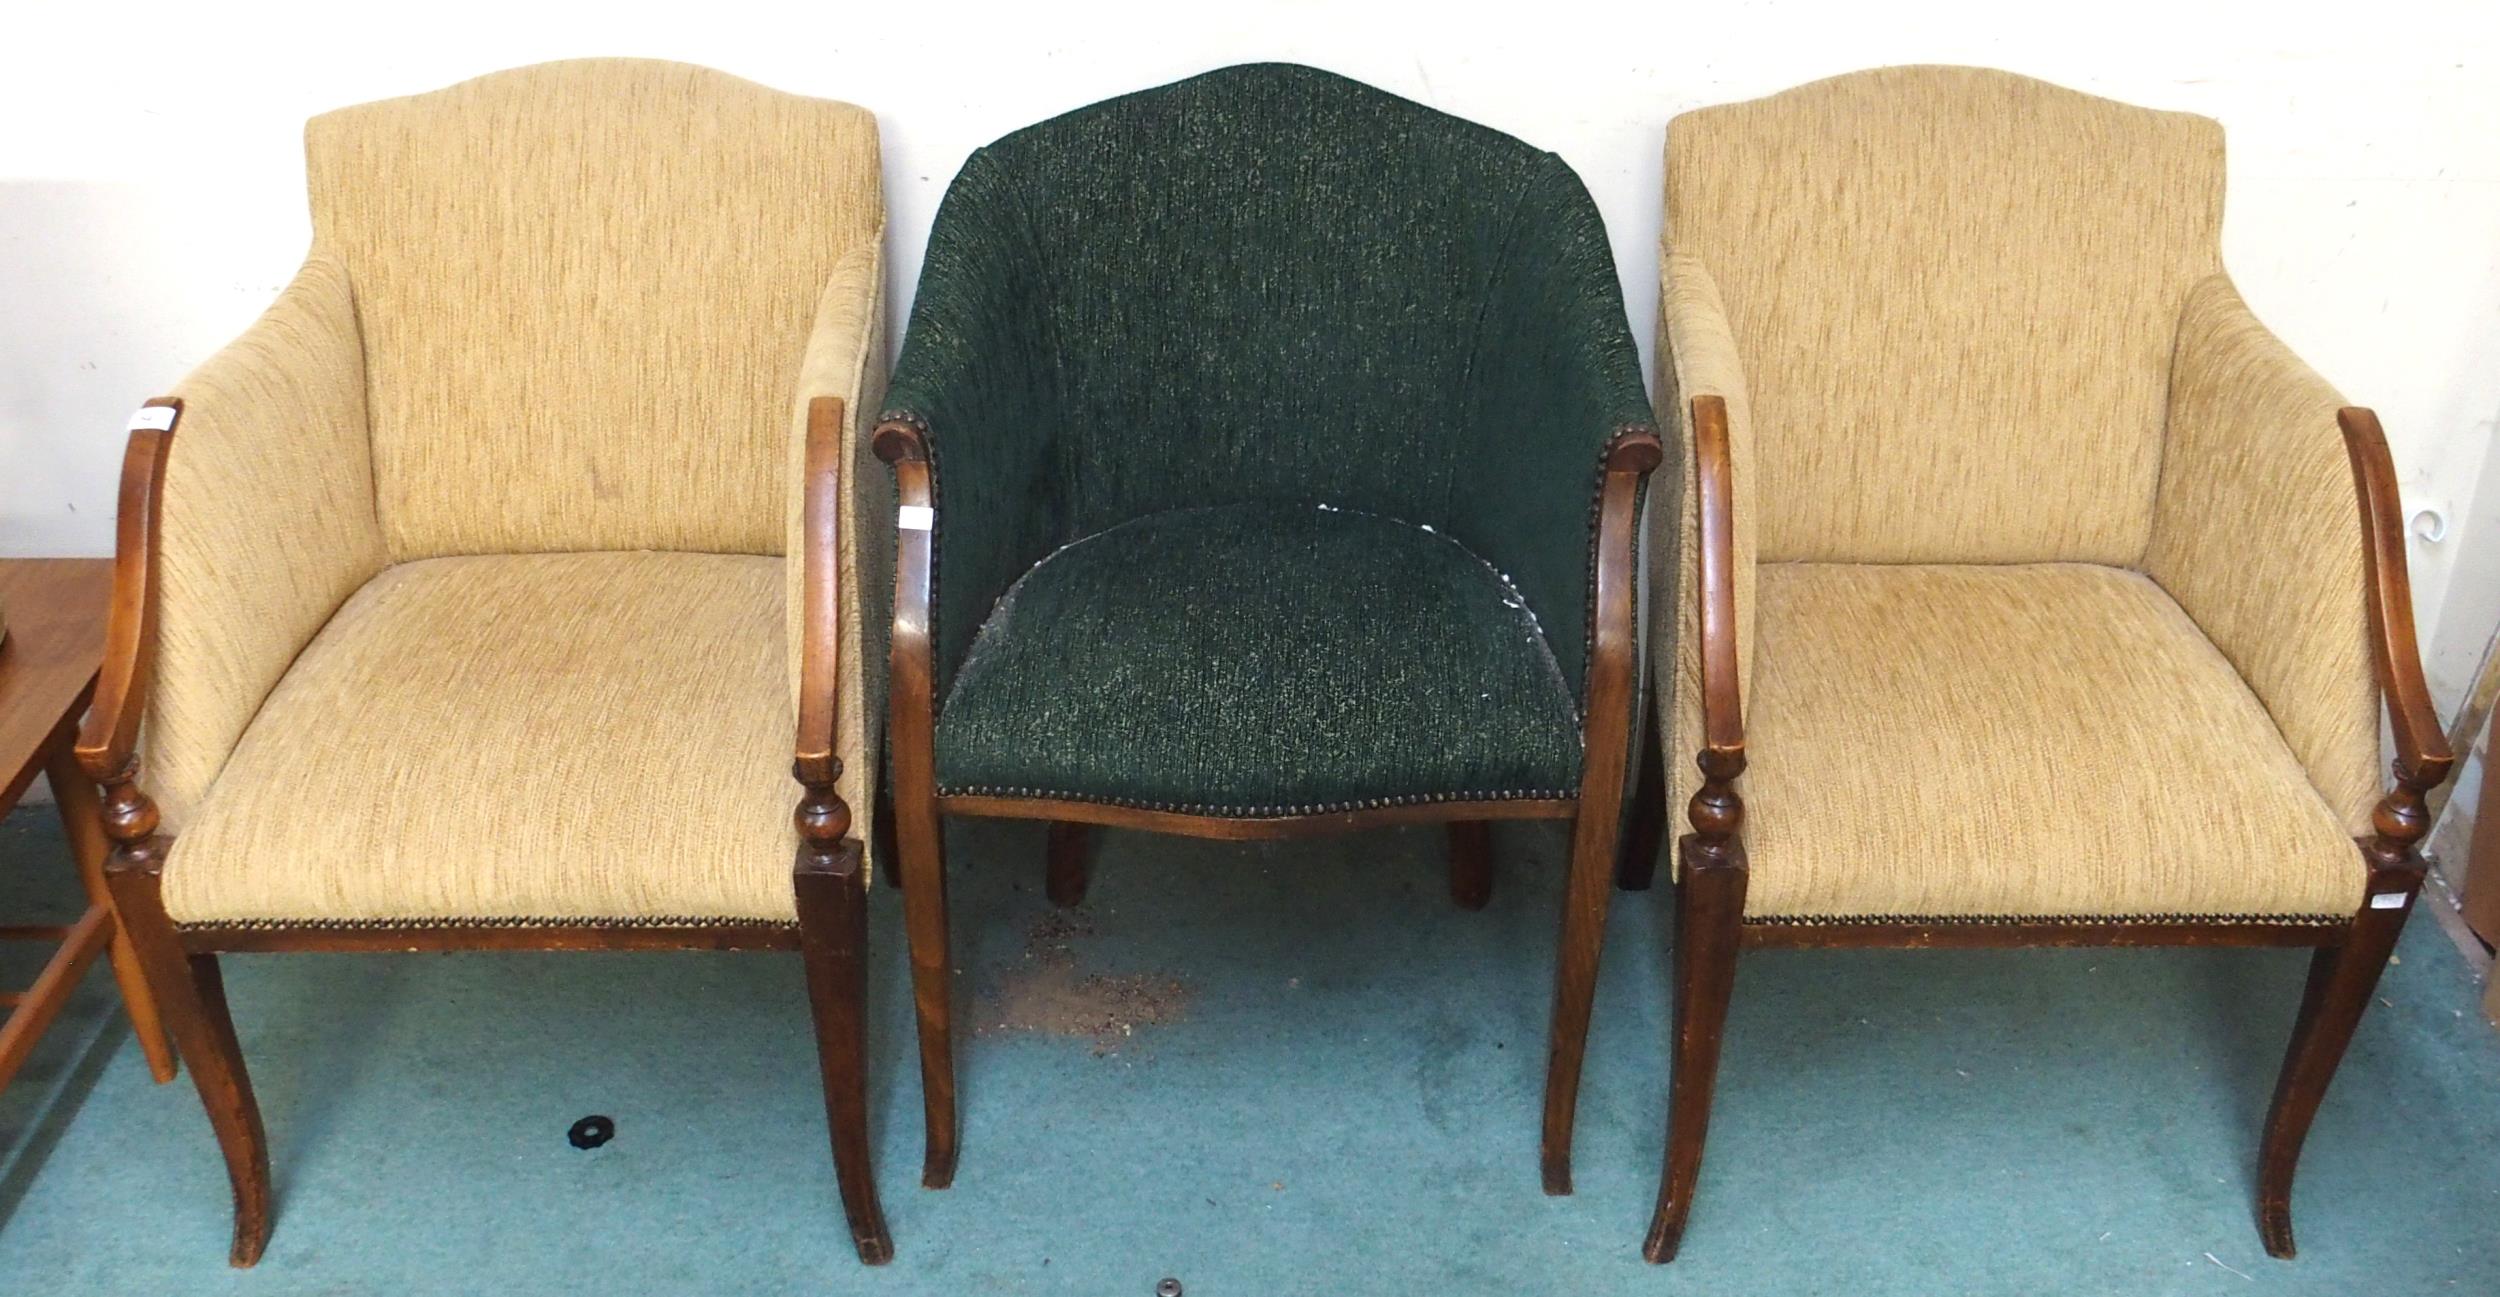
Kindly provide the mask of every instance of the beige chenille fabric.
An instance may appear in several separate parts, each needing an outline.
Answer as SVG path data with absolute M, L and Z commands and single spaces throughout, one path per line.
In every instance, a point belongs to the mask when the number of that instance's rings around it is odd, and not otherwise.
M 1938 917 L 2349 916 L 2361 902 L 2365 872 L 2351 840 L 2236 671 L 2160 588 L 2138 573 L 2081 564 L 1974 566 L 1778 564 L 1760 569 L 1761 636 L 1747 734 L 1749 766 L 1740 783 L 1746 806 L 1749 917 Z
M 464 553 L 640 548 L 771 554 L 782 548 L 786 422 L 802 354 L 827 281 L 842 255 L 875 238 L 883 222 L 874 117 L 851 105 L 785 94 L 708 69 L 661 62 L 586 59 L 491 75 L 428 94 L 345 109 L 316 118 L 306 130 L 316 241 L 336 250 L 351 277 L 364 336 L 381 519 L 395 559 Z
M 1740 653 L 1749 764 L 1742 778 L 1751 917 L 1762 919 L 2349 915 L 2362 885 L 2353 843 L 2382 787 L 2357 501 L 2335 414 L 2342 400 L 2257 323 L 2219 270 L 2220 132 L 2214 122 L 2111 103 L 2003 72 L 1933 67 L 1877 69 L 1679 118 L 1669 127 L 1660 417 L 1683 428 L 1690 394 L 1728 397 L 1737 491 Z M 1692 512 L 1653 518 L 1652 572 L 1681 571 L 1672 613 L 1654 608 L 1653 669 L 1665 735 L 1671 813 L 1679 817 L 1698 783 L 1699 697 Z
M 142 738 L 143 784 L 178 837 L 165 885 L 176 918 L 205 920 L 788 917 L 798 641 L 782 556 L 798 534 L 806 400 L 819 392 L 844 397 L 852 419 L 841 571 L 840 789 L 871 842 L 885 610 L 874 594 L 890 561 L 891 488 L 860 442 L 885 385 L 881 185 L 875 122 L 863 109 L 781 93 L 702 68 L 635 60 L 588 60 L 501 72 L 439 92 L 331 113 L 307 128 L 316 243 L 302 273 L 261 322 L 185 380 L 166 482 L 157 677 Z M 420 746 L 444 766 L 393 765 L 376 750 L 392 798 L 352 853 L 313 863 L 308 842 L 338 835 L 285 763 L 314 741 L 302 699 L 327 688 L 341 732 L 420 701 L 392 695 L 391 654 L 448 656 L 435 672 L 521 670 L 489 642 L 378 615 L 355 624 L 349 654 L 365 667 L 299 685 L 315 637 L 350 598 L 407 600 L 436 556 L 629 558 L 631 550 L 665 580 L 645 596 L 622 569 L 599 568 L 603 601 L 549 611 L 580 644 L 567 671 L 532 675 L 552 696 L 464 713 L 462 723 L 321 737 Z M 457 770 L 521 767 L 547 717 L 591 716 L 627 686 L 655 720 L 639 762 L 580 767 L 611 810 L 631 809 L 603 862 L 524 876 L 489 831 L 524 832 L 511 807 L 584 796 L 536 774 L 494 790 Z M 470 575 L 471 593 L 508 626 L 532 599 L 577 594 Z M 665 664 L 609 645 L 660 626 L 687 681 L 644 679 Z M 759 700 L 729 665 L 759 654 L 772 688 Z M 448 824 L 465 815 L 487 855 L 463 859 Z M 317 872 L 396 867 L 428 876 L 379 882 Z M 769 761 L 730 745 L 770 728 Z M 298 700 L 283 723 L 263 711 L 279 695 Z M 301 837 L 279 831 L 287 807 L 305 814 Z M 249 726 L 259 755 L 228 764 Z M 769 802 L 764 823 L 721 818 Z M 410 820 L 409 804 L 438 810 L 440 821 Z M 352 698 L 343 680 L 385 691 Z
M 2220 127 L 2207 119 L 2122 105 L 2005 72 L 1914 66 L 1849 74 L 1762 99 L 1686 113 L 1669 125 L 1666 170 L 1667 241 L 1715 277 L 1753 398 L 1764 560 L 1912 562 L 2138 561 L 2150 530 L 2172 337 L 2187 290 L 2217 268 L 2223 169 Z
M 2146 569 L 2182 605 L 2252 686 L 2348 832 L 2362 834 L 2385 783 L 2379 756 L 2379 701 L 2362 603 L 2366 586 L 2364 547 L 2352 470 L 2336 416 L 2344 400 L 2254 318 L 2226 277 L 2217 275 L 2197 286 L 2181 318 L 2171 376 L 2169 434 Z
M 783 657 L 783 561 L 770 557 L 633 552 L 454 557 L 397 564 L 354 595 L 314 640 L 260 710 L 189 828 L 176 841 L 164 872 L 166 908 L 179 924 L 296 922 L 793 920 L 792 720 Z
M 177 384 L 173 393 L 185 402 L 164 471 L 156 675 L 143 728 L 144 789 L 159 803 L 166 832 L 180 834 L 252 717 L 298 653 L 346 598 L 386 564 L 365 427 L 363 359 L 349 282 L 340 261 L 318 248 L 260 321 Z

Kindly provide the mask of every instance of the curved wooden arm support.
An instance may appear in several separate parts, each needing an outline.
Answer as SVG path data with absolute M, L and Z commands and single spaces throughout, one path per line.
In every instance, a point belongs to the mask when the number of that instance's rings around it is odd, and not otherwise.
M 2422 871 L 2412 848 L 2430 828 L 2426 796 L 2452 773 L 2454 760 L 2422 672 L 2412 608 L 2400 503 L 2392 460 L 2378 416 L 2366 407 L 2345 407 L 2338 414 L 2355 478 L 2364 540 L 2371 645 L 2378 680 L 2388 708 L 2396 751 L 2392 768 L 2396 783 L 2372 812 L 2373 834 L 2362 843 L 2374 869 Z
M 935 508 L 935 477 L 927 430 L 914 422 L 888 419 L 875 430 L 872 449 L 895 470 L 898 496 L 897 566 L 890 654 L 891 738 L 898 782 L 918 782 L 911 772 L 929 771 L 933 780 L 934 650 L 930 634 Z
M 1602 452 L 1593 569 L 1593 601 L 1581 796 L 1584 802 L 1604 789 L 1608 799 L 1619 797 L 1630 765 L 1632 740 L 1631 714 L 1639 669 L 1635 580 L 1639 495 L 1647 477 L 1663 460 L 1663 446 L 1655 431 L 1636 425 L 1619 430 Z
M 1697 571 L 1703 742 L 1696 759 L 1704 779 L 1687 807 L 1694 832 L 1687 847 L 1696 864 L 1733 864 L 1744 808 L 1733 784 L 1746 767 L 1739 677 L 1733 513 L 1733 470 L 1725 402 L 1719 395 L 1700 395 L 1691 401 L 1695 461 L 1698 541 Z
M 789 558 L 801 564 L 801 655 L 798 724 L 793 774 L 804 790 L 793 818 L 800 838 L 798 868 L 845 874 L 858 868 L 858 846 L 844 843 L 853 813 L 834 788 L 843 768 L 836 751 L 839 674 L 839 592 L 840 494 L 844 487 L 840 459 L 846 405 L 840 397 L 818 396 L 809 404 L 804 461 L 802 552 Z
M 156 805 L 136 786 L 139 764 L 136 747 L 152 681 L 158 596 L 158 554 L 165 466 L 182 409 L 180 398 L 158 397 L 141 407 L 172 410 L 163 429 L 133 428 L 127 445 L 119 490 L 113 602 L 110 607 L 104 656 L 90 711 L 77 738 L 76 753 L 81 768 L 103 788 L 101 813 L 106 831 L 116 844 L 111 867 L 152 871 L 161 863 L 167 844 L 156 832 L 161 819 Z

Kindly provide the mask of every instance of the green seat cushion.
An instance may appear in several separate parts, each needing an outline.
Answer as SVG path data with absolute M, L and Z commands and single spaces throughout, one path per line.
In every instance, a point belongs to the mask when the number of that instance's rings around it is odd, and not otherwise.
M 1448 800 L 1574 796 L 1582 749 L 1574 695 L 1528 605 L 1505 577 L 1460 543 L 1429 527 L 1325 504 L 1252 502 L 1152 513 L 1061 547 L 1015 583 L 985 618 L 940 710 L 934 746 L 942 792 L 1078 800 L 1205 815 L 1264 817 Z

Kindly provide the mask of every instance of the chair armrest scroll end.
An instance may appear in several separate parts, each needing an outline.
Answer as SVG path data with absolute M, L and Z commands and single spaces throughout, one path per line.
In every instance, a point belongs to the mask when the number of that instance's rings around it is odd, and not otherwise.
M 105 646 L 91 707 L 76 738 L 75 753 L 82 769 L 100 783 L 130 780 L 135 774 L 136 744 L 154 668 L 160 514 L 166 461 L 184 406 L 179 397 L 154 397 L 132 416 L 119 487 L 116 550 Z
M 1655 430 L 1645 425 L 1634 425 L 1620 427 L 1607 445 L 1603 458 L 1606 472 L 1646 475 L 1661 465 L 1664 459 L 1663 443 Z
M 889 416 L 879 422 L 872 435 L 872 449 L 879 459 L 889 464 L 905 462 L 926 462 L 929 458 L 929 431 L 925 422 L 915 415 L 900 414 Z

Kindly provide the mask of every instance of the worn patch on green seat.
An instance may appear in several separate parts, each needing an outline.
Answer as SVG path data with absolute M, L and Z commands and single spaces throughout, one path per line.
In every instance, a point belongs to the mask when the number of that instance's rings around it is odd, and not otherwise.
M 1223 815 L 1278 815 L 1410 801 L 1575 795 L 1582 744 L 1572 694 L 1539 626 L 1511 582 L 1460 543 L 1425 526 L 1320 503 L 1232 505 L 1156 513 L 1064 546 L 1018 581 L 984 623 L 940 711 L 935 752 L 943 792 L 1055 797 Z

